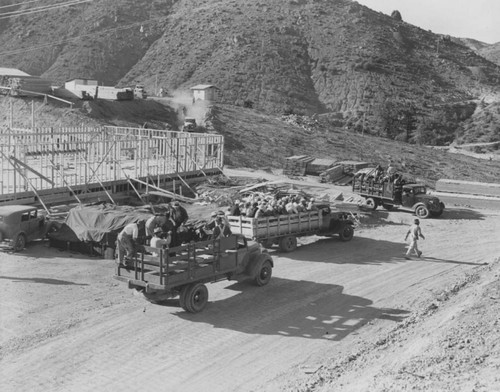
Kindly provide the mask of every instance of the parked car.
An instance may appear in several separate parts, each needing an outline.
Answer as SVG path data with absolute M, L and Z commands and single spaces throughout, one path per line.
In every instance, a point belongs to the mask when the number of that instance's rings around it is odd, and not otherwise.
M 31 241 L 44 238 L 46 234 L 46 225 L 45 216 L 38 213 L 38 209 L 32 206 L 18 205 L 9 205 L 5 206 L 0 206 L 0 244 L 8 246 L 17 252 L 23 250 L 28 242 Z

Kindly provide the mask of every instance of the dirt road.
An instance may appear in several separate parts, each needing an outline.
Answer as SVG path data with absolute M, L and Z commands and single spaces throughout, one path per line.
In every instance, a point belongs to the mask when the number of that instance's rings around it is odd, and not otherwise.
M 42 244 L 33 244 L 21 254 L 1 253 L 0 276 L 2 286 L 1 311 L 1 368 L 2 391 L 202 391 L 311 391 L 329 387 L 327 377 L 344 377 L 340 385 L 356 385 L 356 377 L 376 375 L 379 370 L 375 350 L 387 346 L 389 337 L 406 330 L 410 337 L 427 320 L 425 316 L 443 293 L 456 293 L 490 275 L 497 266 L 500 253 L 500 214 L 493 211 L 451 208 L 439 219 L 424 220 L 421 225 L 427 240 L 420 242 L 425 258 L 406 260 L 402 257 L 405 247 L 404 238 L 408 225 L 414 218 L 410 213 L 380 211 L 362 221 L 351 242 L 315 237 L 306 237 L 295 252 L 286 254 L 271 249 L 275 264 L 271 284 L 260 288 L 247 283 L 221 282 L 209 285 L 209 304 L 201 314 L 190 314 L 183 311 L 175 299 L 165 306 L 150 304 L 113 278 L 114 261 L 62 252 Z M 392 361 L 408 359 L 410 351 L 399 339 L 390 357 Z M 364 367 L 350 369 L 347 365 L 362 361 Z M 361 385 L 370 385 L 371 379 L 366 378 Z M 392 363 L 388 358 L 382 364 Z

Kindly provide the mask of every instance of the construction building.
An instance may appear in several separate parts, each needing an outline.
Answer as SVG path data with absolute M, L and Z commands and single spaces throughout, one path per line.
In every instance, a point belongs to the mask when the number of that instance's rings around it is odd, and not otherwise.
M 220 97 L 220 89 L 213 85 L 204 85 L 200 84 L 190 88 L 192 92 L 193 97 L 193 101 L 197 101 L 200 100 L 204 101 L 217 102 Z
M 222 172 L 224 139 L 222 135 L 199 133 L 187 133 L 137 128 L 100 127 L 96 128 L 66 128 L 2 129 L 0 135 L 0 204 L 36 204 L 45 206 L 60 203 L 107 200 L 120 195 L 140 194 L 148 190 L 168 190 L 179 193 L 188 193 L 192 185 Z

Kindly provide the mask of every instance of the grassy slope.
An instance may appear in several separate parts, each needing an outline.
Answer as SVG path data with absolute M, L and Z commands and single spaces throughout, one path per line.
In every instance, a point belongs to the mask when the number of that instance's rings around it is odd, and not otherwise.
M 285 122 L 278 117 L 266 115 L 250 109 L 227 105 L 219 105 L 211 111 L 210 120 L 214 129 L 225 136 L 226 163 L 231 165 L 256 168 L 269 167 L 282 168 L 286 157 L 294 155 L 309 155 L 315 158 L 328 158 L 340 160 L 355 160 L 380 163 L 385 166 L 389 159 L 393 159 L 397 167 L 424 180 L 431 186 L 439 178 L 459 179 L 471 181 L 498 182 L 500 171 L 500 161 L 491 161 L 478 159 L 426 147 L 410 145 L 366 135 L 356 134 L 340 131 L 323 124 L 322 119 L 318 118 L 318 124 L 308 129 Z
M 237 167 L 262 168 L 282 168 L 286 157 L 294 155 L 309 155 L 315 158 L 329 158 L 339 160 L 355 160 L 380 163 L 385 166 L 391 158 L 400 169 L 422 179 L 432 186 L 438 178 L 449 178 L 473 181 L 498 182 L 500 171 L 500 161 L 482 160 L 462 155 L 452 154 L 439 150 L 392 141 L 371 136 L 351 133 L 332 126 L 327 118 L 319 116 L 299 126 L 296 122 L 285 121 L 280 117 L 233 105 L 217 105 L 210 109 L 207 116 L 206 127 L 225 136 L 225 164 Z M 174 129 L 177 119 L 175 111 L 165 104 L 158 101 L 107 102 L 101 101 L 84 103 L 72 110 L 59 104 L 42 105 L 42 101 L 35 99 L 36 117 L 36 126 L 59 127 L 110 125 L 137 127 L 144 126 L 163 129 Z M 31 124 L 31 99 L 9 98 L 0 96 L 0 129 L 9 124 L 9 111 L 12 104 L 15 119 L 14 126 L 29 128 Z

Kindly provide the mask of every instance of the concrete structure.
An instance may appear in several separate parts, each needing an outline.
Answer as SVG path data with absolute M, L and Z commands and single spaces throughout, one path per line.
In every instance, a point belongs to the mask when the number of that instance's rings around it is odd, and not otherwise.
M 207 101 L 211 101 L 215 102 L 219 100 L 220 89 L 215 86 L 211 85 L 204 85 L 200 84 L 190 88 L 192 91 L 194 101 L 201 100 Z
M 64 90 L 57 90 L 58 95 L 69 97 L 68 93 L 74 97 L 82 99 L 93 99 L 116 100 L 133 100 L 134 97 L 132 89 L 122 88 L 117 88 L 109 86 L 99 86 L 98 81 L 97 80 L 77 78 L 67 81 L 64 86 Z
M 203 180 L 206 176 L 220 174 L 223 166 L 223 136 L 211 134 L 187 133 L 137 128 L 104 127 L 100 128 L 38 128 L 33 131 L 22 129 L 3 129 L 0 135 L 0 204 L 52 204 L 85 199 L 96 200 L 100 197 L 107 199 L 110 195 L 135 193 L 135 191 L 147 188 L 146 184 L 162 189 L 176 191 L 179 187 L 188 189 L 190 183 Z
M 73 79 L 65 82 L 64 88 L 71 93 L 76 97 L 84 99 L 88 97 L 92 98 L 96 97 L 96 94 L 98 86 L 98 81 L 96 80 L 79 78 L 77 79 Z

